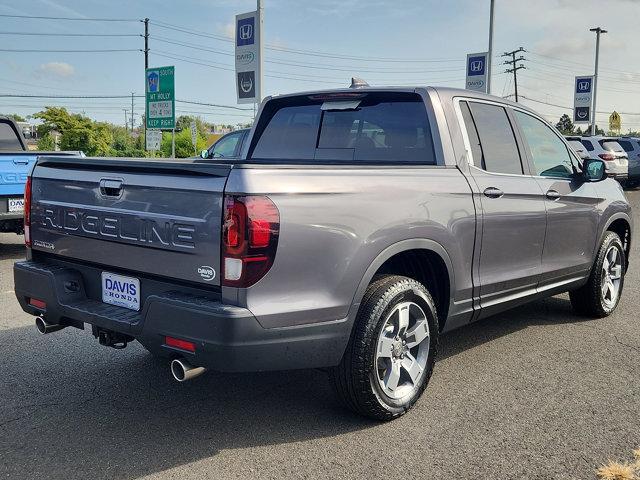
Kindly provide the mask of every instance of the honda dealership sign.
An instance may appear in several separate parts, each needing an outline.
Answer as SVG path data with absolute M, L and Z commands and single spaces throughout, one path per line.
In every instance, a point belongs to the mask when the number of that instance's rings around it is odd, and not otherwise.
M 262 96 L 261 74 L 262 68 L 262 53 L 261 30 L 262 22 L 258 11 L 236 15 L 235 34 L 235 66 L 237 97 L 238 103 L 260 103 Z
M 593 92 L 593 76 L 575 76 L 574 101 L 574 123 L 590 123 Z
M 466 64 L 466 79 L 465 88 L 471 90 L 487 93 L 488 63 L 487 65 L 488 55 L 487 51 L 480 53 L 468 54 Z

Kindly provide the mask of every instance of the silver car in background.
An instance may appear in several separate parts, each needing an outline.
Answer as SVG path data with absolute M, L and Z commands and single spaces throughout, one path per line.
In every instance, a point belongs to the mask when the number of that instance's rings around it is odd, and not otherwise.
M 617 141 L 627 154 L 628 158 L 628 173 L 629 177 L 627 183 L 628 186 L 634 188 L 640 185 L 640 138 L 634 137 L 620 137 Z
M 615 137 L 595 136 L 586 137 L 574 136 L 567 136 L 566 139 L 574 146 L 576 141 L 580 142 L 585 148 L 587 157 L 582 152 L 575 151 L 583 158 L 600 159 L 605 161 L 606 169 L 608 175 L 621 182 L 625 182 L 628 178 L 628 174 L 629 163 L 627 154 Z

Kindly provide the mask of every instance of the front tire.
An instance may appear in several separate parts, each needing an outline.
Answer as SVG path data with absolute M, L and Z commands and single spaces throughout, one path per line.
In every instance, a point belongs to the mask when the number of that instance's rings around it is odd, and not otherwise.
M 434 367 L 438 338 L 438 326 L 436 305 L 428 291 L 421 283 L 409 278 L 395 275 L 383 275 L 375 279 L 368 287 L 358 312 L 351 338 L 340 365 L 331 370 L 331 375 L 336 392 L 348 408 L 362 415 L 378 420 L 391 420 L 407 412 L 417 401 L 426 387 Z
M 613 313 L 619 303 L 623 288 L 626 265 L 625 251 L 620 237 L 614 232 L 607 231 L 603 239 L 587 283 L 579 289 L 570 292 L 570 299 L 574 311 L 579 314 L 596 318 L 606 317 Z

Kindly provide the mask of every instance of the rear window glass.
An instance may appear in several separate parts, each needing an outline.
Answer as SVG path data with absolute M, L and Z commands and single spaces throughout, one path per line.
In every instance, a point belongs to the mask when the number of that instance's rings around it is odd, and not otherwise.
M 310 100 L 305 97 L 283 100 L 288 103 L 278 107 L 278 101 L 274 101 L 276 109 L 261 134 L 251 155 L 251 159 L 259 159 L 374 162 L 391 162 L 429 164 L 436 164 L 431 134 L 425 107 L 421 98 L 415 94 L 368 94 L 358 102 L 349 101 L 350 105 L 343 109 L 339 100 L 333 100 L 323 108 L 323 100 Z M 292 103 L 307 103 L 301 106 Z
M 599 142 L 603 149 L 608 151 L 619 152 L 623 152 L 624 150 L 623 149 L 617 141 L 606 140 L 602 140 Z
M 570 140 L 569 142 L 568 140 L 569 145 L 575 150 L 578 151 L 584 151 L 584 145 L 579 141 L 574 140 Z
M 581 142 L 587 150 L 588 151 L 592 151 L 594 150 L 594 146 L 592 144 L 589 140 L 581 140 Z
M 0 123 L 0 150 L 6 150 L 19 151 L 23 150 L 22 145 L 19 140 L 16 133 L 10 125 L 6 123 Z

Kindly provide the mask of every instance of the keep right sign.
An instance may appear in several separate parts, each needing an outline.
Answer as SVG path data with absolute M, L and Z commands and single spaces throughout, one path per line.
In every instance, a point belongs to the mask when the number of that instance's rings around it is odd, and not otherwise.
M 574 103 L 574 123 L 590 123 L 591 111 L 593 92 L 593 76 L 575 76 Z

